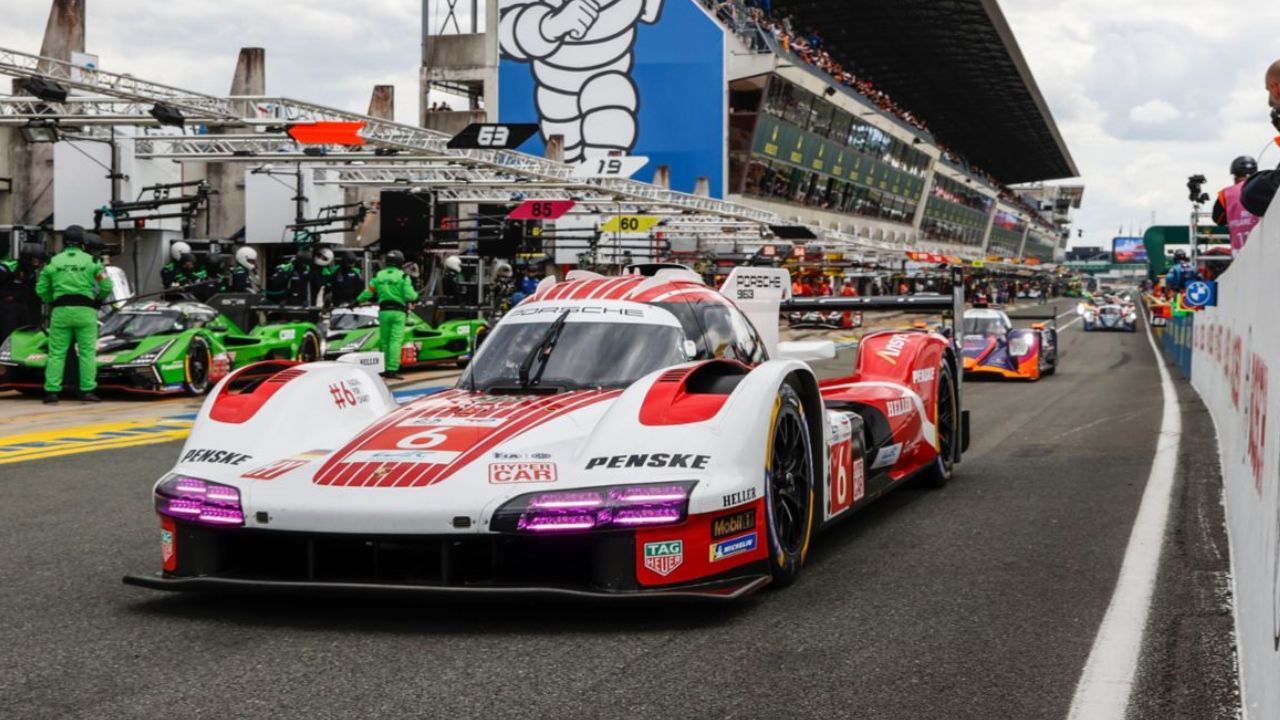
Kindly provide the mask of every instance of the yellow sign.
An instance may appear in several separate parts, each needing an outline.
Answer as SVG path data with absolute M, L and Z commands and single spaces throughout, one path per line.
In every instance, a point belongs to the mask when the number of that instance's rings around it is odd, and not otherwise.
M 984 267 L 984 260 L 973 260 L 971 263 L 972 267 L 979 268 Z
M 659 222 L 659 217 L 648 215 L 618 215 L 610 218 L 600 226 L 600 231 L 606 233 L 639 233 L 646 232 Z

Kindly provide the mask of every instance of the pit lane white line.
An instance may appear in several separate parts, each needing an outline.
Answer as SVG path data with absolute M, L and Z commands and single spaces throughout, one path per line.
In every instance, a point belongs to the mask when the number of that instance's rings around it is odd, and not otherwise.
M 1071 704 L 1069 720 L 1124 720 L 1141 651 L 1160 561 L 1177 465 L 1177 457 L 1182 429 L 1177 395 L 1164 359 L 1147 324 L 1148 339 L 1156 358 L 1161 381 L 1163 409 L 1155 455 L 1112 598 L 1098 631 Z

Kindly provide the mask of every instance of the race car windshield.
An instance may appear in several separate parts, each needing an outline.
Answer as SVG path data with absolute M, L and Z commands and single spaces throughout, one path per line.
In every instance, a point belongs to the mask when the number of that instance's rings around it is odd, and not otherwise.
M 963 335 L 970 336 L 1001 335 L 1005 333 L 1006 329 L 1001 319 L 992 317 L 968 317 L 963 320 Z
M 154 312 L 123 312 L 113 315 L 104 322 L 99 332 L 100 337 L 111 336 L 130 339 L 138 339 L 158 334 L 168 334 L 186 329 L 186 320 L 181 313 L 174 311 L 156 311 Z
M 334 314 L 330 320 L 330 330 L 347 330 L 376 327 L 378 326 L 378 320 L 376 316 L 365 315 L 352 313 Z
M 560 330 L 552 352 L 544 356 L 536 369 L 539 374 L 537 386 L 541 388 L 580 389 L 602 387 L 617 388 L 629 385 L 650 372 L 686 361 L 683 332 L 677 327 L 664 325 L 597 322 L 567 322 Z M 521 390 L 521 369 L 530 355 L 544 340 L 552 322 L 501 324 L 486 340 L 458 384 L 460 388 L 474 388 L 484 391 L 496 388 Z

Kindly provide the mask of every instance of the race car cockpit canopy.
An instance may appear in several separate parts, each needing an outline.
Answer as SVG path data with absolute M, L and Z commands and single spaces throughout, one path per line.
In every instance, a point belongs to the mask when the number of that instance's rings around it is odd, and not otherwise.
M 330 331 L 344 331 L 365 328 L 373 328 L 378 326 L 378 313 L 375 305 L 368 308 L 363 307 L 352 310 L 341 311 L 336 310 L 331 314 L 329 326 Z
M 765 343 L 745 315 L 720 294 L 678 272 L 651 277 L 636 275 L 609 277 L 574 272 L 566 282 L 545 281 L 534 294 L 507 313 L 481 346 L 458 386 L 481 389 L 568 389 L 625 387 L 653 371 L 692 360 L 719 358 L 755 365 L 769 358 Z
M 522 305 L 509 313 L 488 336 L 457 386 L 489 392 L 514 391 L 560 391 L 593 388 L 622 388 L 647 374 L 692 359 L 695 349 L 674 316 L 659 308 L 629 302 L 573 300 Z
M 127 306 L 104 321 L 99 332 L 100 337 L 112 337 L 136 340 L 154 335 L 175 333 L 201 326 L 217 318 L 217 311 L 196 303 L 146 303 Z
M 963 319 L 963 336 L 998 336 L 1006 334 L 1012 327 L 1011 323 L 1003 313 L 993 310 L 974 309 L 966 312 Z

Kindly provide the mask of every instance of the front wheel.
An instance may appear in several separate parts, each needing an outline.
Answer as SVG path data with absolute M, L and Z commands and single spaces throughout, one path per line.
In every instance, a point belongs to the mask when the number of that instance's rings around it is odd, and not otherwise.
M 953 476 L 954 454 L 959 438 L 959 421 L 961 412 L 956 385 L 949 365 L 943 361 L 938 373 L 938 380 L 935 391 L 935 420 L 937 447 L 937 456 L 932 464 L 922 471 L 918 480 L 922 486 L 935 489 L 944 487 Z
M 210 384 L 210 371 L 212 364 L 212 355 L 208 344 L 203 338 L 197 337 L 190 342 L 184 361 L 184 377 L 183 388 L 186 394 L 193 396 L 201 395 L 208 391 Z
M 765 476 L 766 518 L 770 569 L 773 581 L 778 587 L 786 587 L 794 582 L 804 561 L 812 532 L 814 509 L 815 467 L 809 429 L 799 394 L 789 380 L 779 390 L 775 401 L 769 442 L 766 452 Z

